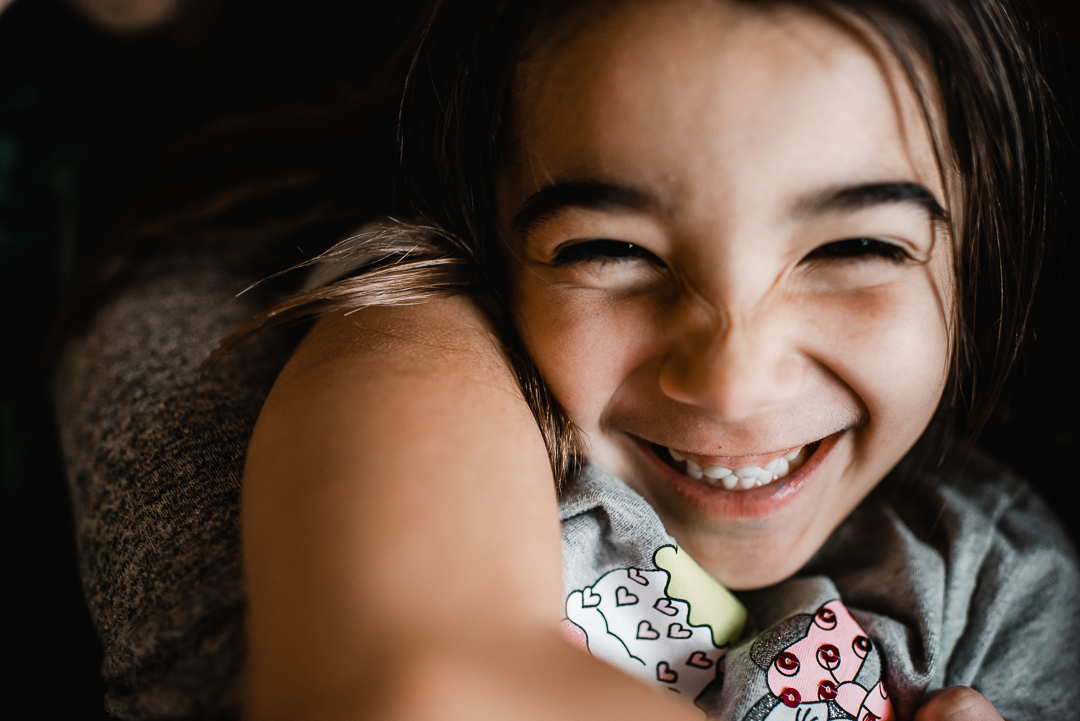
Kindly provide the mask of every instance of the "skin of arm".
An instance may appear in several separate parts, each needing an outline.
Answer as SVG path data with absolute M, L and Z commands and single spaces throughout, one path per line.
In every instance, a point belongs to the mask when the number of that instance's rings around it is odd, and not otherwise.
M 471 299 L 458 298 L 405 308 L 379 308 L 320 320 L 284 369 L 261 412 L 249 448 L 243 485 L 242 532 L 248 593 L 249 671 L 247 718 L 524 719 L 598 717 L 688 719 L 701 716 L 582 653 L 561 640 L 561 538 L 551 472 L 543 441 L 490 326 Z

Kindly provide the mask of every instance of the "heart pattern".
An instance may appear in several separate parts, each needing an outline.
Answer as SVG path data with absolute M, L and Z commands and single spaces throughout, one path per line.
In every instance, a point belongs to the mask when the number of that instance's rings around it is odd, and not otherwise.
M 666 593 L 673 576 L 664 569 L 620 568 L 608 572 L 587 587 L 580 586 L 567 597 L 567 622 L 582 630 L 588 652 L 636 676 L 644 675 L 651 685 L 674 691 L 687 698 L 697 698 L 716 678 L 723 651 L 714 644 L 712 630 L 707 626 L 692 625 L 690 621 L 690 602 Z
M 636 638 L 642 640 L 657 640 L 660 636 L 658 631 L 654 629 L 648 621 L 641 621 L 638 625 Z
M 660 597 L 654 605 L 654 608 L 661 613 L 670 616 L 674 616 L 678 614 L 678 609 L 672 606 L 670 599 L 666 597 Z
M 701 651 L 694 651 L 687 660 L 686 665 L 702 669 L 710 669 L 713 665 L 713 661 L 709 659 L 705 653 Z

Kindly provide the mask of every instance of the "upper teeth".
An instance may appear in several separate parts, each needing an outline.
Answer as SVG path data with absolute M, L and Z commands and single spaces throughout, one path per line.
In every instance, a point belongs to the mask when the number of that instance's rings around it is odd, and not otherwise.
M 787 475 L 801 457 L 804 447 L 800 447 L 770 461 L 763 467 L 748 465 L 732 469 L 721 465 L 702 465 L 673 449 L 667 450 L 675 462 L 686 462 L 686 474 L 695 479 L 706 479 L 710 483 L 720 482 L 726 490 L 732 490 L 737 487 L 744 490 L 764 485 Z

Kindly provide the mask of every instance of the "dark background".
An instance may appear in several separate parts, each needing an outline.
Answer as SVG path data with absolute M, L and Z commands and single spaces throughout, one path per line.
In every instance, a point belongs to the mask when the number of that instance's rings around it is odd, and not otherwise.
M 2 673 L 4 715 L 18 713 L 16 699 L 26 700 L 37 717 L 101 719 L 103 686 L 96 674 L 102 653 L 84 604 L 77 574 L 68 497 L 40 356 L 57 312 L 79 268 L 116 224 L 169 143 L 219 116 L 324 99 L 346 87 L 363 87 L 380 61 L 406 31 L 420 0 L 188 0 L 189 11 L 168 28 L 132 37 L 102 32 L 60 0 L 17 0 L 0 17 L 0 338 L 0 544 L 2 644 L 10 671 Z
M 0 16 L 0 320 L 4 338 L 0 370 L 0 555 L 3 637 L 10 670 L 4 674 L 4 699 L 31 699 L 35 715 L 102 719 L 102 685 L 96 674 L 102 653 L 86 612 L 77 576 L 68 498 L 40 359 L 51 325 L 78 269 L 137 193 L 164 147 L 215 117 L 287 103 L 321 100 L 341 86 L 362 87 L 404 31 L 421 0 L 391 3 L 336 0 L 194 0 L 170 27 L 133 37 L 102 33 L 59 0 L 18 0 Z M 1080 532 L 1073 506 L 1073 459 L 1080 451 L 1080 380 L 1074 353 L 1080 260 L 1074 237 L 1080 225 L 1080 154 L 1069 136 L 1076 135 L 1080 87 L 1080 5 L 1073 0 L 1045 0 L 1039 3 L 1040 20 L 1057 35 L 1045 45 L 1046 68 L 1061 110 L 1064 131 L 1058 139 L 1058 219 L 1044 284 L 1035 313 L 1035 336 L 1018 377 L 982 437 L 981 444 L 1027 477 L 1055 508 L 1076 539 Z

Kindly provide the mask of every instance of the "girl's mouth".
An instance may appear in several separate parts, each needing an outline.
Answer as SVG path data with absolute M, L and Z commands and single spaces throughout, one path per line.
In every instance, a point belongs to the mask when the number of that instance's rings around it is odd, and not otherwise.
M 812 483 L 840 440 L 848 432 L 844 429 L 801 446 L 754 456 L 723 457 L 699 455 L 660 445 L 638 437 L 632 438 L 662 485 L 655 490 L 664 495 L 673 492 L 668 501 L 655 500 L 662 505 L 676 501 L 716 519 L 761 519 L 769 517 L 795 502 Z
M 658 473 L 658 480 L 685 503 L 710 517 L 728 519 L 764 519 L 791 505 L 811 483 L 845 431 L 840 431 L 802 446 L 755 456 L 726 457 L 704 456 L 670 448 L 638 438 L 636 443 Z
M 729 458 L 700 456 L 651 443 L 652 450 L 665 464 L 682 474 L 711 486 L 730 491 L 747 491 L 776 482 L 795 472 L 804 465 L 821 444 L 820 440 L 801 446 L 770 454 Z

